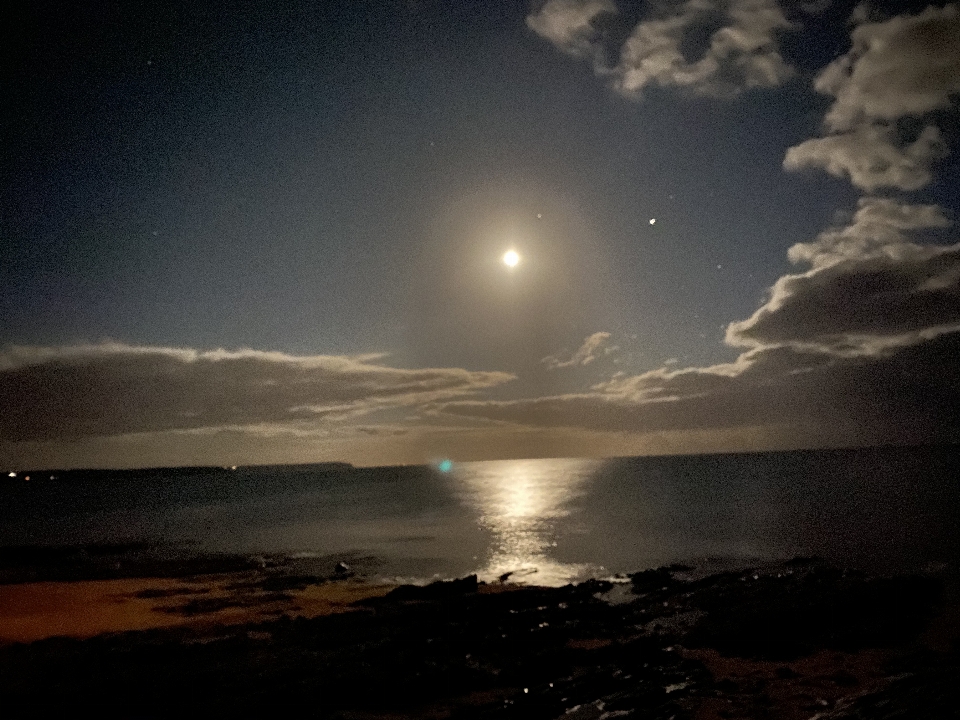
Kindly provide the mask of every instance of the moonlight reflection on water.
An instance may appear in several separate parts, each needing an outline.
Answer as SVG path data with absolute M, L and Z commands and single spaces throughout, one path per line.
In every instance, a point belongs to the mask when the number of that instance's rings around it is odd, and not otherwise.
M 511 572 L 510 581 L 559 586 L 571 582 L 588 570 L 586 565 L 560 562 L 551 556 L 559 531 L 559 522 L 571 516 L 571 502 L 586 493 L 586 484 L 599 463 L 594 460 L 571 459 L 488 462 L 462 466 L 455 471 L 454 480 L 465 494 L 464 501 L 479 513 L 478 524 L 492 536 L 488 552 L 477 572 L 481 579 L 489 581 Z

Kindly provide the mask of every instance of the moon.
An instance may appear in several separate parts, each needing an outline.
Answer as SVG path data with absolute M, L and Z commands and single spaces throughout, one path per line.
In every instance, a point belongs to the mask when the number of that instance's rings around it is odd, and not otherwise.
M 509 250 L 503 255 L 502 260 L 504 264 L 511 268 L 517 266 L 520 260 L 520 256 L 517 252 L 513 250 Z

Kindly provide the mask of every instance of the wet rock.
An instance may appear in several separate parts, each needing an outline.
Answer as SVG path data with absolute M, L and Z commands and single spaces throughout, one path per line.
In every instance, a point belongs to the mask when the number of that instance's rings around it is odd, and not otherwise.
M 960 716 L 960 667 L 957 656 L 939 659 L 934 666 L 920 667 L 894 678 L 881 689 L 844 700 L 831 710 L 817 715 L 818 720 L 944 720 L 953 720 Z
M 820 568 L 786 578 L 763 576 L 752 582 L 719 582 L 698 592 L 697 603 L 707 613 L 684 641 L 691 647 L 712 647 L 727 655 L 774 660 L 791 660 L 811 653 L 817 648 L 852 650 L 868 647 L 892 647 L 916 635 L 928 619 L 942 592 L 942 585 L 932 578 L 910 577 L 869 579 L 854 573 L 845 573 L 829 568 Z
M 634 592 L 639 594 L 668 589 L 676 583 L 673 577 L 672 571 L 666 567 L 656 568 L 636 573 L 629 576 L 631 580 Z
M 394 601 L 427 600 L 438 600 L 460 596 L 469 593 L 476 593 L 478 588 L 478 577 L 474 574 L 463 578 L 446 581 L 437 581 L 426 586 L 402 585 L 394 589 L 384 597 L 385 600 Z
M 293 590 L 301 590 L 312 585 L 319 584 L 325 581 L 323 578 L 309 575 L 284 575 L 280 574 L 271 576 L 258 581 L 255 585 L 264 591 L 273 592 L 279 592 Z

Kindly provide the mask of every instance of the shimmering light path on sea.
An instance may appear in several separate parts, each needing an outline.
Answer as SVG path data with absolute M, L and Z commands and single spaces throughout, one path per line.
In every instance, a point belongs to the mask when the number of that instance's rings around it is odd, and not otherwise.
M 598 465 L 598 461 L 578 459 L 557 459 L 490 462 L 466 465 L 451 474 L 453 482 L 459 486 L 465 503 L 477 510 L 479 525 L 492 535 L 487 557 L 482 560 L 478 575 L 489 582 L 508 573 L 511 581 L 522 582 L 527 578 L 533 583 L 547 585 L 562 585 L 578 577 L 587 569 L 587 565 L 561 562 L 551 556 L 551 549 L 557 546 L 558 520 L 570 516 L 570 503 L 585 493 L 587 482 Z

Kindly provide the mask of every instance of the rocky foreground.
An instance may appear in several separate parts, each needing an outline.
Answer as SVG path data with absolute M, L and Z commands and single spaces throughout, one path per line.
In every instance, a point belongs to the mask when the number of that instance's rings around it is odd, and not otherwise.
M 775 567 L 698 577 L 692 569 L 676 566 L 638 573 L 616 582 L 595 581 L 556 589 L 479 583 L 475 577 L 421 587 L 405 586 L 354 603 L 352 612 L 305 618 L 288 611 L 271 620 L 242 624 L 199 624 L 78 639 L 54 638 L 0 648 L 0 694 L 4 717 L 48 717 L 88 708 L 106 717 L 275 716 L 281 711 L 322 718 L 514 718 L 584 720 L 607 718 L 695 719 L 732 718 L 924 718 L 960 717 L 960 654 L 955 583 L 944 575 L 878 578 L 832 568 L 811 560 L 797 560 Z M 273 573 L 263 591 L 274 594 L 341 581 Z M 183 597 L 183 612 L 203 616 L 203 597 Z

